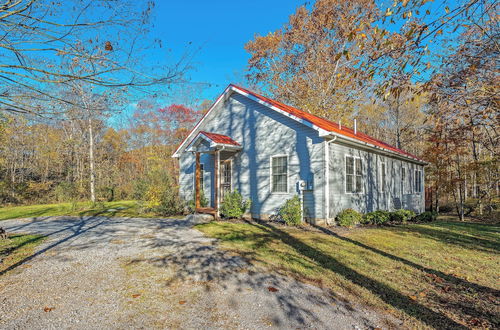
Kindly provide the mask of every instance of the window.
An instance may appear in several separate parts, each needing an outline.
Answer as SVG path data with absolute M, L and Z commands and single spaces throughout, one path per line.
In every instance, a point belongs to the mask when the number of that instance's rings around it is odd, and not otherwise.
M 422 171 L 420 170 L 415 170 L 415 192 L 417 193 L 421 193 L 422 191 Z
M 271 158 L 271 191 L 274 193 L 288 193 L 288 156 L 276 156 Z
M 406 168 L 404 167 L 402 167 L 401 178 L 401 192 L 404 194 L 406 191 Z
M 383 161 L 381 164 L 380 184 L 382 193 L 383 192 L 386 192 L 386 165 Z
M 411 168 L 409 168 L 408 175 L 408 185 L 407 189 L 408 193 L 412 194 L 412 173 Z
M 362 159 L 348 156 L 346 158 L 346 193 L 361 193 L 363 184 L 362 181 Z

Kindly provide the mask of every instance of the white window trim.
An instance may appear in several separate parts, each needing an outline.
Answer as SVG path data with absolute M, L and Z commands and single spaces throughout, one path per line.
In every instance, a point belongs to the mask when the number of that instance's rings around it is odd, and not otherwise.
M 401 174 L 400 172 L 401 178 L 401 193 L 402 195 L 407 194 L 407 178 L 408 172 L 407 174 L 407 169 L 403 164 L 401 167 Z M 403 179 L 403 170 L 405 174 L 404 177 Z
M 201 174 L 203 177 L 203 183 L 201 186 L 201 188 L 206 195 L 205 182 L 205 176 L 204 163 L 201 163 L 200 161 L 200 170 L 202 165 L 203 167 L 203 171 L 202 169 Z M 193 191 L 197 190 L 196 189 L 196 164 L 197 163 L 193 164 Z
M 280 194 L 289 194 L 290 189 L 289 176 L 289 167 L 290 169 L 289 155 L 285 154 L 277 154 L 269 157 L 269 175 L 270 181 L 269 179 L 270 187 L 270 193 L 279 195 Z M 287 187 L 287 191 L 285 192 L 273 192 L 273 181 L 272 166 L 272 162 L 273 158 L 277 158 L 279 157 L 286 157 L 287 159 L 287 170 L 286 177 Z
M 387 164 L 385 161 L 381 161 L 379 166 L 380 172 L 379 178 L 380 190 L 382 193 L 386 193 L 388 192 L 387 190 L 388 186 L 386 182 L 383 182 L 387 180 Z M 382 166 L 384 169 L 384 171 L 382 171 Z
M 344 160 L 344 188 L 345 194 L 364 194 L 364 175 L 363 171 L 364 169 L 363 162 L 363 158 L 359 156 L 349 155 L 345 155 Z M 361 188 L 362 188 L 360 192 L 348 192 L 347 189 L 347 160 L 348 156 L 350 158 L 356 159 L 360 159 L 361 161 L 362 168 L 361 173 L 362 183 Z M 355 161 L 353 165 L 354 167 L 354 176 L 355 178 L 357 174 L 356 171 L 356 163 Z M 356 184 L 356 181 L 354 181 L 354 184 Z
M 223 161 L 224 162 L 230 162 L 230 175 L 231 173 L 230 180 L 230 192 L 233 192 L 233 160 L 234 159 L 230 158 Z M 222 173 L 221 172 L 222 166 L 219 165 L 219 186 L 221 182 Z
M 414 193 L 417 194 L 421 194 L 423 190 L 422 187 L 422 170 L 415 168 L 417 169 L 414 169 L 415 176 L 414 179 L 415 180 L 414 187 Z M 417 184 L 418 181 L 418 186 Z

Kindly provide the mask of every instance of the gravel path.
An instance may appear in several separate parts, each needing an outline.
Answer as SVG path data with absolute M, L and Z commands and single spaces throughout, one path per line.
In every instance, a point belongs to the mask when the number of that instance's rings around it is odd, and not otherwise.
M 192 221 L 181 219 L 144 219 L 89 217 L 52 217 L 41 219 L 8 220 L 1 223 L 9 232 L 38 233 L 50 237 L 32 258 L 0 275 L 0 328 L 14 329 L 145 328 L 242 328 L 249 329 L 274 327 L 285 328 L 309 328 L 362 329 L 380 327 L 384 324 L 374 312 L 352 305 L 334 294 L 283 276 L 254 268 L 242 259 L 217 248 L 217 242 L 192 229 Z

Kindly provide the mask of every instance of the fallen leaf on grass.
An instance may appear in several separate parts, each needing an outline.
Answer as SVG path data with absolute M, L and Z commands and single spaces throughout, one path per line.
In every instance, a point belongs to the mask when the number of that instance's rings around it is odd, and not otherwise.
M 442 278 L 436 275 L 431 273 L 427 273 L 426 276 L 430 278 L 435 282 L 439 283 L 443 283 L 445 281 Z
M 48 306 L 44 307 L 44 312 L 49 312 L 55 309 L 55 307 L 46 307 Z
M 183 305 L 187 302 L 184 300 L 183 300 L 179 301 L 180 306 L 181 305 Z
M 450 291 L 451 291 L 451 287 L 449 286 L 444 286 L 446 287 L 442 287 L 442 290 L 446 293 Z
M 411 298 L 409 299 L 416 301 L 417 299 L 417 297 L 413 295 L 408 297 Z
M 132 294 L 132 298 L 136 298 L 142 295 L 140 294 Z
M 421 292 L 418 294 L 422 297 L 425 297 L 426 295 L 426 293 L 425 292 Z
M 275 292 L 280 291 L 278 289 L 270 286 L 269 288 L 268 286 L 268 291 L 271 292 Z
M 483 321 L 479 319 L 475 318 L 469 321 L 469 324 L 476 327 L 483 327 L 485 325 Z

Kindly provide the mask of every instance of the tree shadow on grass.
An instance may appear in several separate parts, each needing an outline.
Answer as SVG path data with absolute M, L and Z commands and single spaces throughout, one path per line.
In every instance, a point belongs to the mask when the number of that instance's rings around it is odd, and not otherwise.
M 472 288 L 477 291 L 488 293 L 500 298 L 500 291 L 496 290 L 495 289 L 477 284 L 434 269 L 426 267 L 406 259 L 392 254 L 347 237 L 340 235 L 325 227 L 312 225 L 317 229 L 326 234 L 333 236 L 338 239 L 345 241 L 383 256 L 393 260 L 397 261 L 414 268 L 420 271 L 438 276 L 443 279 L 454 284 L 466 287 Z
M 54 236 L 61 233 L 68 231 L 70 232 L 70 234 L 60 239 L 58 239 L 54 242 L 30 255 L 1 271 L 0 272 L 0 277 L 7 273 L 24 264 L 35 258 L 40 255 L 56 247 L 67 241 L 79 236 L 86 232 L 95 228 L 101 225 L 107 218 L 97 218 L 91 217 L 86 219 L 82 217 L 78 222 L 68 225 L 64 225 L 62 228 L 56 229 L 52 232 L 48 234 L 45 234 L 45 237 Z M 24 225 L 19 227 L 25 227 Z
M 322 232 L 344 241 L 378 254 L 382 256 L 404 264 L 424 273 L 431 278 L 438 281 L 439 285 L 439 289 L 444 290 L 450 289 L 449 283 L 456 286 L 453 290 L 456 294 L 450 291 L 450 294 L 446 295 L 447 291 L 441 294 L 446 297 L 436 297 L 434 298 L 439 304 L 444 305 L 462 315 L 468 315 L 468 319 L 482 319 L 487 320 L 498 326 L 499 320 L 498 314 L 494 308 L 490 308 L 490 303 L 500 301 L 500 291 L 489 287 L 483 286 L 431 268 L 426 267 L 406 259 L 381 250 L 347 237 L 342 236 L 322 226 L 313 226 Z
M 466 329 L 466 327 L 456 322 L 445 315 L 420 304 L 392 288 L 380 282 L 361 274 L 343 263 L 317 249 L 290 235 L 276 226 L 269 223 L 260 222 L 257 224 L 249 222 L 249 224 L 256 226 L 269 232 L 279 237 L 282 242 L 288 245 L 301 254 L 315 261 L 323 268 L 338 274 L 353 283 L 368 290 L 386 303 L 397 309 L 402 311 L 429 326 L 436 328 L 443 328 Z
M 26 245 L 33 243 L 36 243 L 44 239 L 44 237 L 40 235 L 38 235 L 26 240 L 25 240 L 16 245 L 5 248 L 4 250 L 0 252 L 0 260 L 3 258 L 7 257 L 12 254 Z M 9 235 L 8 239 L 12 240 L 16 240 L 15 239 L 27 235 Z
M 467 226 L 466 224 L 458 225 L 455 223 L 434 223 L 424 226 L 409 225 L 407 226 L 398 226 L 398 231 L 403 232 L 415 233 L 424 237 L 471 250 L 476 250 L 492 253 L 496 253 L 500 252 L 500 242 L 499 244 L 500 233 L 497 226 L 491 225 L 487 227 L 486 233 L 483 233 L 483 229 L 479 230 L 477 224 L 468 224 L 472 226 Z M 456 231 L 459 227 L 465 234 Z M 497 234 L 496 240 L 491 234 Z M 492 236 L 491 239 L 485 238 L 487 236 Z M 495 232 L 495 226 L 497 231 Z

